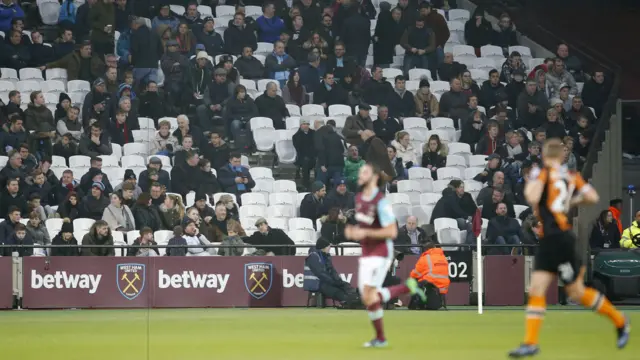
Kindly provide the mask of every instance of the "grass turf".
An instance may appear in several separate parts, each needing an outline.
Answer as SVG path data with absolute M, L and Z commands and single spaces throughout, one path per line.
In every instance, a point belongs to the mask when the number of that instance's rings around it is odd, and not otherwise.
M 372 337 L 372 330 L 365 311 L 342 311 L 331 309 L 195 309 L 157 310 L 104 310 L 26 311 L 0 312 L 0 347 L 3 359 L 98 360 L 114 359 L 157 360 L 240 359 L 280 360 L 291 359 L 345 359 L 354 360 L 399 359 L 418 356 L 431 358 L 487 360 L 506 359 L 506 352 L 520 343 L 523 333 L 523 311 L 489 309 L 482 317 L 473 311 L 456 310 L 435 312 L 394 310 L 385 312 L 385 324 L 390 347 L 383 349 L 364 349 L 360 346 Z M 548 311 L 541 336 L 542 352 L 536 359 L 582 360 L 593 359 L 638 359 L 639 344 L 633 341 L 621 352 L 614 347 L 614 330 L 607 320 L 588 311 Z M 633 321 L 640 322 L 640 312 L 626 311 Z

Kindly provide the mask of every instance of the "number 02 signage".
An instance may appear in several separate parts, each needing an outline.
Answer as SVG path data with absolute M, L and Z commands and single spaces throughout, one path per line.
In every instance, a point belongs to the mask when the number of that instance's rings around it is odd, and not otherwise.
M 452 282 L 471 282 L 473 276 L 472 253 L 471 251 L 445 251 L 445 255 L 449 263 L 449 277 Z

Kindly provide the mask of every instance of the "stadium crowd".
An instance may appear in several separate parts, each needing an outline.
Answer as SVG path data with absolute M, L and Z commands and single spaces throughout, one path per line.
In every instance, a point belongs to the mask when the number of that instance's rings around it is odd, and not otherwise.
M 1 68 L 0 154 L 7 160 L 0 172 L 0 215 L 7 217 L 0 225 L 0 244 L 141 244 L 206 245 L 211 243 L 250 244 L 254 250 L 220 249 L 219 255 L 264 254 L 295 255 L 289 244 L 315 242 L 318 233 L 334 244 L 344 242 L 344 225 L 352 219 L 358 169 L 367 161 L 378 164 L 390 180 L 388 191 L 401 227 L 403 252 L 421 254 L 421 245 L 436 235 L 441 242 L 474 243 L 480 232 L 489 244 L 535 243 L 537 224 L 523 198 L 524 180 L 530 168 L 540 162 L 540 145 L 546 138 L 563 138 L 568 169 L 578 170 L 585 161 L 597 119 L 608 96 L 610 81 L 602 71 L 587 72 L 565 44 L 559 44 L 553 58 L 533 58 L 530 49 L 520 45 L 508 13 L 492 25 L 481 8 L 472 13 L 457 8 L 454 0 L 378 2 L 372 0 L 241 2 L 235 4 L 96 0 L 39 2 L 34 20 L 13 0 L 0 2 Z M 275 179 L 270 168 L 249 167 L 246 155 L 275 151 L 280 166 L 295 164 L 297 182 Z M 53 248 L 49 255 L 115 255 L 115 248 Z M 213 255 L 216 250 L 205 248 L 169 248 L 167 255 Z M 128 256 L 165 255 L 164 249 L 128 248 Z M 42 22 L 59 33 L 56 39 L 46 44 Z M 5 248 L 4 254 L 32 255 L 31 248 Z M 602 227 L 610 223 L 608 213 L 601 216 Z M 260 248 L 261 244 L 284 246 Z

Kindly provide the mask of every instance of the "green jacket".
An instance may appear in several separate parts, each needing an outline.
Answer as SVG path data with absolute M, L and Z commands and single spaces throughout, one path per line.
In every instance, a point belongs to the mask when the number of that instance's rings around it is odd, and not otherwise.
M 98 0 L 89 10 L 89 22 L 91 25 L 91 42 L 114 42 L 115 24 L 115 10 L 114 3 L 106 4 L 102 0 Z M 112 25 L 112 31 L 109 33 L 105 33 L 104 28 L 108 25 Z
M 359 170 L 366 162 L 361 158 L 359 158 L 355 161 L 348 157 L 345 159 L 344 170 L 344 175 L 349 183 L 353 183 L 357 182 Z

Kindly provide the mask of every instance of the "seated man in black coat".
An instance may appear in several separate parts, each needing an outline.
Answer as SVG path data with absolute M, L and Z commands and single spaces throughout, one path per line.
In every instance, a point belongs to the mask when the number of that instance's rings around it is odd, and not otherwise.
M 398 235 L 395 245 L 397 250 L 405 254 L 414 255 L 420 255 L 422 252 L 422 248 L 428 240 L 425 230 L 418 226 L 418 219 L 414 216 L 409 216 L 406 221 L 406 225 L 399 228 Z
M 254 225 L 259 229 L 248 238 L 243 239 L 245 243 L 253 245 L 256 249 L 265 255 L 273 255 L 277 256 L 290 255 L 296 255 L 296 249 L 289 245 L 294 245 L 294 243 L 284 231 L 280 229 L 275 229 L 270 227 L 265 218 L 259 218 Z M 272 246 L 274 245 L 281 245 L 279 246 Z
M 303 290 L 313 292 L 318 291 L 327 298 L 337 300 L 342 303 L 346 302 L 349 294 L 354 291 L 349 283 L 344 281 L 338 274 L 332 263 L 330 254 L 331 244 L 328 240 L 321 238 L 317 241 L 315 248 L 310 249 L 308 257 L 305 260 Z
M 186 195 L 191 191 L 196 191 L 198 184 L 196 184 L 196 175 L 198 171 L 198 167 L 199 157 L 197 153 L 193 152 L 189 152 L 186 158 L 186 162 L 173 167 L 171 171 L 171 189 L 176 193 L 182 195 L 184 201 L 186 199 Z
M 235 194 L 238 202 L 240 205 L 241 195 L 244 193 L 251 192 L 251 190 L 256 184 L 247 168 L 241 165 L 241 155 L 238 153 L 231 153 L 229 157 L 229 163 L 217 171 L 218 179 L 224 192 Z
M 435 219 L 442 218 L 449 218 L 456 219 L 459 230 L 467 230 L 466 239 L 466 244 L 475 244 L 476 240 L 474 235 L 471 221 L 476 212 L 477 207 L 470 194 L 464 191 L 464 183 L 460 180 L 451 180 L 447 188 L 442 191 L 442 198 L 438 201 L 434 207 L 431 218 L 430 223 L 434 224 Z
M 307 194 L 303 199 L 300 206 L 300 217 L 310 219 L 313 223 L 315 229 L 316 226 L 316 220 L 327 212 L 325 205 L 326 186 L 320 181 L 316 181 L 312 184 L 311 193 Z
M 516 219 L 507 215 L 507 206 L 503 201 L 497 204 L 495 217 L 489 221 L 486 235 L 488 243 L 499 245 L 517 245 L 521 244 L 522 232 L 522 228 Z M 508 247 L 496 249 L 495 253 L 506 255 L 512 253 L 512 249 Z
M 513 204 L 505 199 L 505 190 L 498 188 L 494 188 L 492 196 L 491 201 L 483 204 L 482 213 L 482 217 L 490 220 L 496 216 L 496 211 L 499 203 L 504 203 L 507 208 L 507 213 L 510 218 L 515 218 L 515 213 L 514 209 Z
M 325 111 L 328 115 L 328 110 L 329 106 L 339 104 L 348 104 L 348 93 L 341 86 L 337 86 L 334 81 L 334 74 L 330 72 L 326 72 L 321 83 L 316 90 L 313 98 L 314 104 L 321 104 L 325 109 Z
M 390 93 L 388 100 L 389 113 L 391 117 L 398 118 L 411 117 L 415 115 L 415 103 L 413 94 L 409 91 L 406 90 L 406 77 L 400 75 L 395 78 L 395 86 L 394 91 Z

